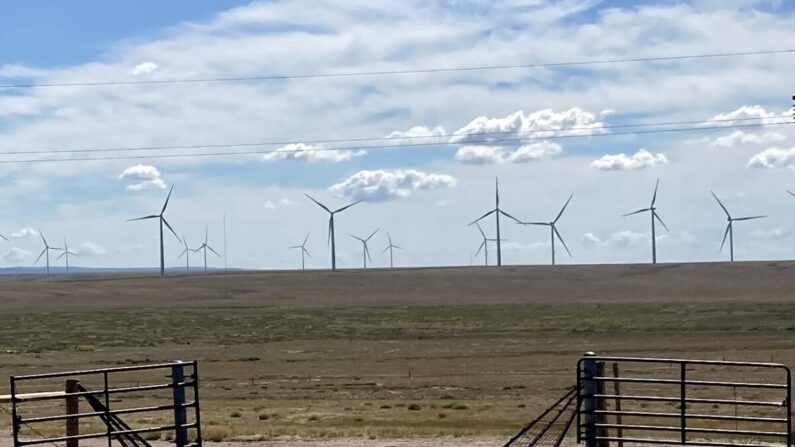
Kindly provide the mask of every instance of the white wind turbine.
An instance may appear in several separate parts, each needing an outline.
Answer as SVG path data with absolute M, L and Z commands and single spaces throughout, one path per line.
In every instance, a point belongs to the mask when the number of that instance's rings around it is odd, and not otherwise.
M 306 248 L 306 245 L 308 240 L 309 234 L 307 234 L 301 245 L 293 246 L 287 248 L 294 249 L 300 249 L 301 251 L 301 262 L 302 270 L 305 270 L 305 256 L 307 256 L 312 257 Z
M 651 221 L 651 232 L 652 254 L 652 263 L 656 264 L 657 260 L 656 243 L 656 233 L 655 220 L 658 221 L 668 232 L 669 230 L 657 213 L 655 205 L 659 183 L 659 179 L 658 179 L 655 187 L 653 196 L 649 207 L 642 209 L 623 215 L 624 217 L 645 212 L 649 212 Z
M 64 249 L 54 247 L 50 247 L 46 239 L 41 230 L 39 230 L 39 234 L 44 244 L 44 248 L 34 263 L 34 265 L 38 263 L 42 256 L 46 256 L 46 275 L 50 276 L 50 262 L 49 255 L 50 251 L 59 251 Z
M 556 258 L 555 245 L 556 237 L 561 243 L 571 258 L 572 255 L 561 235 L 557 229 L 556 224 L 560 219 L 573 196 L 572 193 L 554 220 L 550 222 L 521 222 L 524 225 L 549 226 L 550 230 L 551 244 L 551 259 L 552 265 L 556 265 Z
M 388 234 L 388 240 L 389 244 L 388 245 L 382 252 L 382 254 L 387 252 L 388 251 L 389 251 L 390 263 L 390 268 L 394 268 L 393 255 L 393 250 L 396 249 L 402 250 L 403 248 L 397 245 L 393 244 L 390 233 L 388 231 L 387 236 Z
M 69 272 L 69 257 L 70 255 L 78 257 L 80 256 L 77 253 L 70 251 L 67 243 L 65 239 L 64 240 L 64 247 L 62 250 L 63 252 L 56 259 L 56 261 L 62 258 L 63 257 L 65 257 L 66 274 L 67 273 Z
M 369 240 L 380 230 L 377 229 L 366 238 L 362 238 L 349 234 L 349 236 L 360 241 L 363 246 L 363 268 L 366 269 L 367 267 L 367 262 L 369 258 L 370 260 L 370 255 L 368 245 Z
M 727 209 L 721 201 L 720 201 L 713 191 L 711 193 L 725 213 L 727 217 L 727 226 L 725 231 L 720 249 L 722 251 L 728 235 L 730 246 L 730 261 L 734 263 L 733 235 L 733 223 L 739 221 L 743 221 L 759 219 L 767 217 L 766 215 L 755 216 L 735 218 L 732 217 Z

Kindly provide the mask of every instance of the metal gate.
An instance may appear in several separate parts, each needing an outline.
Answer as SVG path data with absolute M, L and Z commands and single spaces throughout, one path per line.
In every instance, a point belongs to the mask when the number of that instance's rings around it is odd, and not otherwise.
M 619 357 L 604 357 L 589 353 L 579 360 L 577 370 L 578 407 L 577 418 L 577 442 L 585 441 L 587 447 L 603 447 L 610 444 L 675 444 L 710 447 L 792 445 L 791 372 L 787 366 L 773 363 Z
M 14 447 L 65 443 L 67 447 L 77 447 L 80 440 L 106 438 L 108 447 L 115 441 L 123 447 L 149 447 L 147 440 L 164 433 L 172 437 L 178 447 L 202 447 L 201 435 L 197 362 L 193 361 L 66 372 L 14 376 L 10 378 L 10 396 L 6 396 L 12 405 L 12 424 Z M 120 416 L 136 421 L 127 423 Z

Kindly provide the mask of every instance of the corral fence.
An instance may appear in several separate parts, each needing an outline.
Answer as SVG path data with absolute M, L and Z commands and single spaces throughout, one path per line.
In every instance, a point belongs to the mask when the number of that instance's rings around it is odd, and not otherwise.
M 631 444 L 673 444 L 708 447 L 750 447 L 792 444 L 791 371 L 786 365 L 769 363 L 621 357 L 602 357 L 589 352 L 577 363 L 577 442 L 585 442 L 586 447 Z
M 44 444 L 71 447 L 77 447 L 81 440 L 105 439 L 108 447 L 115 444 L 124 447 L 149 447 L 149 440 L 162 438 L 174 441 L 177 447 L 202 447 L 199 395 L 199 380 L 197 362 L 179 362 L 42 374 L 11 376 L 10 381 L 10 395 L 0 398 L 11 403 L 13 442 L 15 447 L 31 446 Z

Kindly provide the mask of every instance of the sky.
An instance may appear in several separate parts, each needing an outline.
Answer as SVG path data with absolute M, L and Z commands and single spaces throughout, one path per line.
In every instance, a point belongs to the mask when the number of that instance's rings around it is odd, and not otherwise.
M 781 260 L 795 257 L 795 185 L 795 128 L 791 117 L 795 52 L 732 57 L 358 76 L 301 76 L 558 63 L 794 49 L 795 2 L 739 0 L 643 1 L 560 0 L 313 1 L 311 9 L 300 1 L 142 1 L 125 4 L 92 0 L 76 3 L 11 0 L 0 17 L 0 86 L 0 99 L 0 234 L 0 267 L 31 266 L 42 249 L 41 231 L 53 247 L 67 245 L 77 256 L 70 264 L 87 267 L 156 267 L 159 262 L 157 221 L 126 221 L 159 212 L 171 186 L 175 186 L 165 217 L 191 249 L 207 242 L 227 259 L 210 254 L 209 267 L 283 269 L 300 267 L 300 251 L 291 248 L 308 236 L 308 268 L 329 268 L 328 215 L 304 195 L 308 194 L 333 209 L 363 200 L 335 218 L 338 267 L 357 268 L 362 264 L 362 245 L 349 235 L 364 237 L 379 229 L 370 242 L 371 266 L 388 267 L 387 236 L 404 249 L 394 252 L 397 267 L 484 264 L 480 233 L 469 223 L 494 207 L 495 179 L 499 178 L 501 208 L 521 221 L 552 221 L 571 194 L 573 198 L 556 225 L 572 255 L 556 243 L 559 264 L 648 262 L 652 256 L 649 214 L 621 216 L 649 206 L 658 178 L 657 211 L 669 230 L 656 225 L 659 262 L 728 261 L 728 247 L 720 250 L 727 218 L 710 192 L 714 191 L 734 217 L 766 215 L 765 219 L 737 222 L 733 228 L 737 260 Z M 548 264 L 551 260 L 548 228 L 520 225 L 504 217 L 501 230 L 504 265 Z M 165 242 L 167 267 L 184 267 L 181 242 L 167 232 Z M 156 81 L 260 77 L 288 78 L 221 82 L 150 83 Z M 481 221 L 488 238 L 496 238 L 494 218 Z M 651 133 L 647 130 L 684 128 L 691 131 Z M 121 85 L 62 85 L 128 81 Z M 713 123 L 656 126 L 681 121 Z M 497 248 L 490 242 L 491 263 Z

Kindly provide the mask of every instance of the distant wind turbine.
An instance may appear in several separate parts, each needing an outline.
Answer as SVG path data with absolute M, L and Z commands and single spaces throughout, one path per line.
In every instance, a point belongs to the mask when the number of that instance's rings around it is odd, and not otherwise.
M 187 242 L 187 239 L 186 239 L 183 234 L 182 240 L 184 247 L 183 251 L 180 254 L 177 259 L 178 260 L 185 256 L 186 260 L 186 271 L 190 271 L 189 253 L 195 250 L 189 249 Z
M 349 236 L 360 241 L 363 246 L 363 268 L 366 269 L 367 267 L 367 262 L 369 258 L 371 261 L 370 254 L 368 244 L 369 240 L 380 230 L 377 229 L 366 238 L 362 238 L 349 234 Z
M 49 252 L 52 250 L 57 251 L 64 250 L 56 247 L 50 247 L 46 239 L 41 230 L 38 231 L 44 244 L 44 248 L 34 263 L 37 264 L 42 257 L 46 255 L 46 273 L 49 277 L 50 273 L 50 267 Z
M 76 253 L 69 250 L 68 245 L 65 239 L 64 240 L 64 248 L 61 250 L 63 251 L 56 259 L 56 261 L 62 258 L 63 257 L 65 257 L 66 269 L 66 273 L 70 272 L 69 271 L 69 257 L 70 255 L 78 257 L 80 256 Z
M 307 194 L 304 194 L 312 201 L 326 211 L 329 215 L 329 223 L 328 242 L 331 246 L 331 255 L 332 271 L 336 271 L 336 262 L 335 239 L 335 234 L 334 219 L 335 215 L 361 202 L 361 200 L 355 202 L 333 211 Z
M 208 244 L 208 229 L 206 226 L 205 233 L 205 239 L 203 244 L 197 248 L 191 251 L 198 252 L 203 250 L 204 262 L 204 271 L 207 272 L 207 251 L 208 249 L 218 257 L 221 258 L 221 255 L 211 247 Z
M 477 251 L 474 256 L 475 258 L 479 255 L 481 251 L 484 251 L 485 266 L 489 266 L 488 259 L 488 242 L 497 242 L 497 239 L 492 238 L 488 238 L 480 225 L 476 222 L 477 228 L 481 234 L 483 240 Z M 470 254 L 470 264 L 472 264 L 472 258 Z M 500 241 L 508 241 L 503 239 Z
M 127 222 L 151 219 L 159 219 L 160 249 L 160 268 L 161 276 L 165 276 L 165 260 L 164 245 L 163 228 L 164 224 L 181 243 L 181 240 L 165 218 L 164 214 L 168 205 L 170 197 L 175 187 L 172 185 L 164 204 L 159 214 L 146 216 L 129 220 Z
M 659 179 L 658 179 L 655 187 L 653 196 L 649 207 L 642 209 L 623 215 L 624 217 L 645 212 L 650 212 L 651 226 L 652 259 L 653 264 L 657 264 L 656 241 L 656 235 L 655 220 L 658 221 L 668 232 L 669 229 L 657 214 L 655 205 L 659 183 Z
M 382 254 L 389 250 L 390 264 L 390 268 L 394 268 L 393 255 L 393 250 L 396 249 L 402 250 L 403 248 L 397 245 L 393 244 L 393 242 L 389 233 L 387 233 L 388 237 L 389 245 L 382 251 Z
M 550 222 L 522 222 L 523 225 L 550 226 L 551 248 L 551 259 L 552 265 L 556 265 L 556 260 L 555 243 L 556 237 L 562 244 L 568 254 L 571 258 L 572 255 L 561 235 L 557 229 L 556 224 L 560 219 L 573 196 L 572 193 L 554 220 Z
M 306 245 L 308 240 L 309 234 L 307 234 L 304 240 L 301 245 L 293 246 L 287 248 L 294 249 L 300 249 L 301 251 L 301 262 L 302 270 L 305 270 L 305 256 L 307 256 L 312 257 L 306 248 Z
M 469 224 L 470 226 L 476 223 L 492 214 L 495 214 L 496 222 L 496 229 L 497 235 L 496 239 L 497 245 L 497 265 L 501 267 L 501 242 L 502 240 L 500 236 L 500 214 L 511 219 L 520 224 L 520 221 L 514 217 L 502 210 L 500 207 L 498 179 L 495 177 L 495 198 L 496 204 L 494 209 L 488 212 Z
M 724 205 L 718 198 L 712 190 L 711 193 L 725 213 L 727 217 L 727 225 L 722 242 L 720 249 L 722 251 L 726 241 L 727 236 L 729 237 L 730 247 L 730 258 L 731 262 L 734 262 L 733 237 L 733 223 L 737 221 L 743 221 L 750 220 L 759 219 L 767 217 L 766 215 L 755 216 L 735 218 L 732 217 L 727 209 Z

